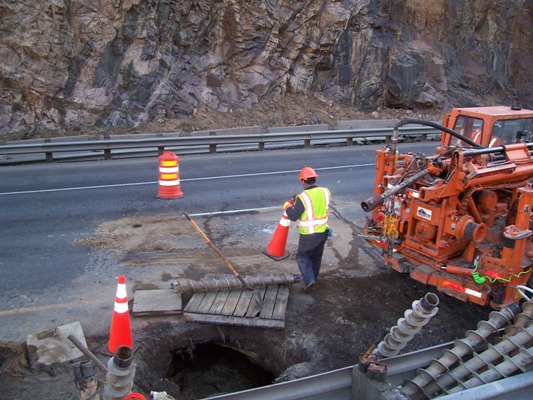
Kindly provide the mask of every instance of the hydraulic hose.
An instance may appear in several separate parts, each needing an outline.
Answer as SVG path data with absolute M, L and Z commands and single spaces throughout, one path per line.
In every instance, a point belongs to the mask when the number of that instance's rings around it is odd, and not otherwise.
M 392 144 L 391 150 L 395 153 L 398 140 L 399 132 L 399 127 L 409 124 L 417 124 L 429 126 L 445 132 L 476 148 L 485 148 L 472 140 L 457 132 L 441 124 L 431 121 L 424 120 L 418 119 L 403 119 L 397 123 L 393 129 L 393 134 L 391 138 Z

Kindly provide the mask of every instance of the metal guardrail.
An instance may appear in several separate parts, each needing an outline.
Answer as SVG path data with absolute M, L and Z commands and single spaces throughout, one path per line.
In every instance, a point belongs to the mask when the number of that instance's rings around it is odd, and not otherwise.
M 308 400 L 379 400 L 408 399 L 391 390 L 402 385 L 406 379 L 412 379 L 420 368 L 427 367 L 432 360 L 438 359 L 444 350 L 453 347 L 454 341 L 386 359 L 378 360 L 388 368 L 385 379 L 373 379 L 360 371 L 357 364 L 336 370 L 293 380 L 252 389 L 210 397 L 204 400 Z M 438 397 L 439 400 L 517 400 L 530 398 L 531 390 L 533 386 L 533 372 L 531 370 L 484 384 L 480 386 L 475 386 L 453 394 L 444 394 Z
M 344 400 L 359 399 L 351 395 L 358 385 L 363 389 L 365 385 L 355 379 L 358 368 L 358 364 L 306 377 L 247 390 L 209 397 L 209 399 L 218 400 L 276 400 L 280 399 L 289 400 Z M 427 365 L 433 359 L 438 357 L 443 349 L 452 347 L 452 342 L 379 361 L 386 364 L 388 369 L 387 382 L 384 387 L 391 388 L 392 384 L 401 385 L 406 377 L 412 377 L 414 371 Z M 363 400 L 385 400 L 385 397 L 375 396 Z
M 254 145 L 258 151 L 266 149 L 267 144 L 275 144 L 285 146 L 302 146 L 308 148 L 318 145 L 337 143 L 341 142 L 347 145 L 353 145 L 357 142 L 369 143 L 373 140 L 380 140 L 389 141 L 392 134 L 392 128 L 366 128 L 364 129 L 330 130 L 318 131 L 215 135 L 203 136 L 191 136 L 161 137 L 134 139 L 113 139 L 78 141 L 8 144 L 0 146 L 0 164 L 10 164 L 37 161 L 52 161 L 57 160 L 69 153 L 69 158 L 81 159 L 86 158 L 98 158 L 111 159 L 113 155 L 128 156 L 139 156 L 143 153 L 150 152 L 160 154 L 165 150 L 172 150 L 179 154 L 185 154 L 205 152 L 214 153 L 223 149 L 231 151 L 227 146 L 247 146 Z M 433 128 L 423 126 L 411 127 L 406 126 L 399 129 L 400 137 L 414 137 L 421 141 L 427 140 L 429 135 L 440 135 L 440 132 Z M 40 155 L 45 157 L 34 159 L 28 156 Z

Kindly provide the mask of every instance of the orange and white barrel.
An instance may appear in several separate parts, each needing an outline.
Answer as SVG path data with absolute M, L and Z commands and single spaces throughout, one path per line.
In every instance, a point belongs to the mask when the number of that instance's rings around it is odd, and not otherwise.
M 177 155 L 169 151 L 164 151 L 159 157 L 159 181 L 157 197 L 167 199 L 184 197 L 183 196 L 180 185 L 179 160 Z

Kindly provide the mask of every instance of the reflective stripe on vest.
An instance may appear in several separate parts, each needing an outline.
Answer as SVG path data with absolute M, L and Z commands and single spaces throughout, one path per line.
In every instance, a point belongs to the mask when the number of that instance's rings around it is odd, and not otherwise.
M 325 232 L 328 226 L 328 210 L 331 196 L 329 190 L 325 188 L 317 187 L 305 191 L 300 194 L 299 197 L 303 202 L 305 209 L 300 218 L 299 231 L 302 234 L 308 234 Z

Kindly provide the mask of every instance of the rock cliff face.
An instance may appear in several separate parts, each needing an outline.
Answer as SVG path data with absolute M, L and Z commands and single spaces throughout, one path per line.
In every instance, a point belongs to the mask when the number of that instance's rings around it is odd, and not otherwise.
M 462 106 L 501 103 L 518 103 L 533 108 L 533 0 L 292 0 L 104 0 L 0 0 L 0 132 L 26 132 L 96 125 L 134 127 L 144 122 L 168 119 L 190 114 L 201 105 L 224 112 L 237 107 L 249 107 L 264 99 L 279 98 L 287 93 L 316 93 L 330 100 L 351 104 L 355 109 L 371 111 L 383 107 L 406 108 Z

